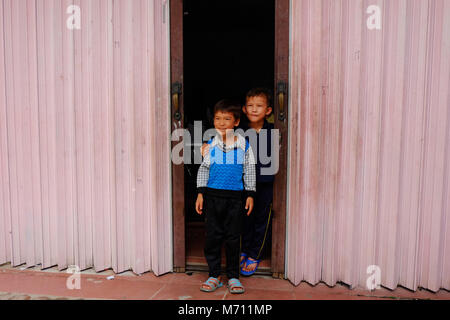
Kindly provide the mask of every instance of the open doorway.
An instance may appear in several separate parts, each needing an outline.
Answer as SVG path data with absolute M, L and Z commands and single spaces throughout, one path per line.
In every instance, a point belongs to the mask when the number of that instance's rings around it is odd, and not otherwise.
M 225 98 L 235 99 L 244 104 L 246 92 L 255 87 L 265 87 L 273 90 L 275 79 L 275 0 L 222 0 L 218 1 L 204 0 L 183 0 L 183 7 L 183 109 L 184 127 L 191 131 L 195 121 L 202 121 L 204 131 L 212 127 L 212 109 L 216 102 Z M 204 217 L 198 215 L 195 211 L 197 164 L 184 164 L 184 189 L 186 270 L 208 270 L 203 252 L 204 236 Z M 259 273 L 271 273 L 271 239 L 268 238 L 263 259 L 258 269 Z

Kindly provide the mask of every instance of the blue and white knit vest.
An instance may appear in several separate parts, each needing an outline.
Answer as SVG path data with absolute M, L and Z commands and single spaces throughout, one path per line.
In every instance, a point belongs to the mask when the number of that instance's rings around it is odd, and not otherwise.
M 240 191 L 244 190 L 243 181 L 243 167 L 246 153 L 249 147 L 248 141 L 246 140 L 245 151 L 241 148 L 237 147 L 227 152 L 223 152 L 217 144 L 209 150 L 210 154 L 210 165 L 209 178 L 207 186 L 209 188 L 227 190 Z M 211 144 L 212 140 L 207 143 Z

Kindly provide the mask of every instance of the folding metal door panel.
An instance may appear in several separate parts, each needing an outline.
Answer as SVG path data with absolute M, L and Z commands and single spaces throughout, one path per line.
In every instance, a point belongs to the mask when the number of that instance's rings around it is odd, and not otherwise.
M 1 0 L 2 20 L 0 55 L 1 64 L 0 95 L 0 176 L 2 184 L 0 195 L 0 263 L 11 261 L 14 266 L 25 263 L 29 266 L 39 265 L 43 268 L 57 265 L 60 270 L 74 264 L 83 269 L 94 267 L 97 271 L 113 268 L 116 273 L 131 269 L 139 274 L 152 269 L 158 275 L 172 270 L 171 202 L 170 197 L 170 140 L 168 11 L 166 0 L 51 0 L 45 1 L 23 0 Z
M 367 279 L 374 274 L 368 266 L 378 266 L 381 284 L 391 289 L 401 285 L 415 291 L 419 286 L 435 291 L 441 288 L 450 289 L 449 246 L 450 224 L 449 190 L 450 112 L 450 44 L 450 2 L 443 0 L 401 0 L 397 1 L 367 0 L 293 0 L 291 4 L 291 72 L 289 186 L 287 272 L 289 279 L 296 284 L 303 280 L 314 284 L 322 280 L 331 286 L 340 280 L 352 286 L 366 287 Z

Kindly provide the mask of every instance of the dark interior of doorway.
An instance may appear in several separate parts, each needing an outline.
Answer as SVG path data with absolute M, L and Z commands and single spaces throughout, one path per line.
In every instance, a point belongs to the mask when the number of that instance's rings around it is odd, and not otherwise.
M 183 22 L 184 44 L 184 109 L 185 127 L 193 133 L 194 121 L 202 121 L 203 131 L 213 127 L 211 110 L 217 101 L 226 98 L 234 99 L 244 103 L 246 91 L 254 87 L 266 87 L 272 89 L 274 85 L 275 19 L 275 0 L 184 0 L 184 17 Z M 206 270 L 207 268 L 203 253 L 204 235 L 204 218 L 195 212 L 197 164 L 185 164 L 186 266 L 187 270 Z M 270 273 L 270 249 L 271 239 L 268 239 L 264 256 L 259 269 L 259 273 Z

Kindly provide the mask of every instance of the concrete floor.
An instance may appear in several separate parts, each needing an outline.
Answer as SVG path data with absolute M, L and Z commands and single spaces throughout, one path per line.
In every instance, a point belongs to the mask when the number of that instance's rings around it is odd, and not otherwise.
M 97 274 L 91 269 L 81 272 L 80 277 L 80 289 L 69 290 L 66 284 L 70 274 L 52 268 L 42 271 L 37 268 L 12 267 L 7 264 L 0 267 L 0 300 L 33 300 L 94 299 L 153 300 L 297 300 L 365 300 L 380 299 L 384 300 L 403 299 L 429 299 L 450 300 L 450 292 L 445 290 L 434 293 L 427 290 L 420 290 L 413 292 L 400 287 L 393 291 L 384 288 L 371 292 L 365 289 L 357 289 L 351 290 L 345 285 L 337 285 L 331 288 L 323 283 L 313 286 L 305 282 L 296 287 L 286 280 L 276 279 L 265 276 L 253 276 L 249 278 L 241 277 L 241 281 L 246 289 L 246 293 L 237 295 L 230 294 L 225 286 L 218 289 L 213 293 L 205 293 L 199 290 L 201 283 L 207 279 L 207 274 L 202 272 L 178 273 L 172 273 L 157 277 L 153 273 L 149 272 L 139 276 L 130 271 L 116 275 L 111 269 Z M 110 281 L 106 278 L 111 276 L 115 276 Z

